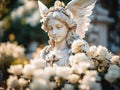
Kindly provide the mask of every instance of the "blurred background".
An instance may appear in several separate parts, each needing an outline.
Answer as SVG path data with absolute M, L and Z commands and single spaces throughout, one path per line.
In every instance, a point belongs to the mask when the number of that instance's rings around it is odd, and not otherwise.
M 41 25 L 40 20 L 41 18 L 40 13 L 38 9 L 37 0 L 0 0 L 0 43 L 7 42 L 15 43 L 25 48 L 25 55 L 29 58 L 30 58 L 46 45 L 48 44 L 48 39 L 49 39 L 46 33 L 41 29 Z M 85 40 L 91 44 L 92 45 L 102 45 L 108 48 L 108 50 L 114 53 L 115 54 L 119 54 L 120 56 L 120 0 L 98 0 L 98 1 L 93 11 L 93 13 L 90 17 L 91 19 L 91 23 L 89 27 L 89 29 L 86 33 L 86 35 Z M 55 0 L 40 0 L 48 7 L 50 7 L 54 5 Z M 67 4 L 70 0 L 59 0 Z

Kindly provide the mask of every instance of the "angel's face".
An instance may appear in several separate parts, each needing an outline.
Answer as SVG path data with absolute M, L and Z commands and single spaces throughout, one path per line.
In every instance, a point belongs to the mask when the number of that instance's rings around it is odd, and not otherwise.
M 50 19 L 48 22 L 48 31 L 49 37 L 53 39 L 54 41 L 59 43 L 60 42 L 61 42 L 66 39 L 68 31 L 68 28 L 63 24 L 65 23 L 62 23 L 59 21 L 55 19 Z

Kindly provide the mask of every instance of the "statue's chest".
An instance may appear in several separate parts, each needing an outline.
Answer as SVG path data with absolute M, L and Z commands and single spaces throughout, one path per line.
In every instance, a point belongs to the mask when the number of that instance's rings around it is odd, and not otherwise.
M 47 54 L 45 58 L 48 64 L 51 65 L 55 63 L 56 64 L 61 66 L 64 65 L 68 65 L 69 63 L 69 52 L 68 54 L 69 50 L 62 50 L 60 51 L 51 51 Z

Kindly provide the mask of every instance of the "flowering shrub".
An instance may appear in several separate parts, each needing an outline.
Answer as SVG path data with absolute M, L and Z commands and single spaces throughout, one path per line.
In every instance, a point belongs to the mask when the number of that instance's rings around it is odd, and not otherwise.
M 23 67 L 20 65 L 14 66 L 12 65 L 8 70 L 9 73 L 11 73 L 7 81 L 8 90 L 10 89 L 13 90 L 119 90 L 120 88 L 120 59 L 118 56 L 114 55 L 105 48 L 106 47 L 100 46 L 89 46 L 84 40 L 80 41 L 81 40 L 77 40 L 73 42 L 71 52 L 72 50 L 72 54 L 70 56 L 69 61 L 70 59 L 70 64 L 67 66 L 58 66 L 54 64 L 52 65 L 54 66 L 46 66 L 46 64 L 45 60 L 40 59 L 36 58 L 32 60 L 30 60 L 30 64 L 28 64 Z
M 7 67 L 8 69 L 10 65 L 15 64 L 21 64 L 19 63 L 23 64 L 28 63 L 28 61 L 26 57 L 25 56 L 24 52 L 24 48 L 16 44 L 15 44 L 9 42 L 5 43 L 1 43 L 0 46 L 0 86 L 2 82 L 2 79 L 4 81 L 7 77 L 8 79 Z M 19 67 L 19 71 L 17 68 L 16 71 L 15 75 L 19 73 L 20 69 L 22 69 L 20 65 Z M 12 69 L 14 68 L 12 67 L 11 67 Z M 12 70 L 11 72 L 13 72 Z
M 31 26 L 35 26 L 39 23 L 40 15 L 39 17 L 39 12 L 40 11 L 36 10 L 37 6 L 37 3 L 34 1 L 25 0 L 18 2 L 22 5 L 20 6 L 16 9 L 11 12 L 10 17 L 12 21 L 16 20 L 20 18 L 24 18 L 25 19 L 23 24 L 30 24 Z M 33 13 L 31 16 L 28 14 Z

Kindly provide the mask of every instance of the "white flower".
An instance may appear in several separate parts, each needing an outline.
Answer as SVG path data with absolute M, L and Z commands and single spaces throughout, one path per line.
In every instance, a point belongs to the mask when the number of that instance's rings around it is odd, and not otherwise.
M 55 75 L 55 72 L 56 68 L 55 67 L 51 67 L 49 66 L 44 69 L 44 70 L 48 75 L 53 76 Z
M 95 56 L 95 52 L 97 51 L 97 47 L 95 46 L 91 46 L 87 52 L 87 55 L 92 58 L 96 57 Z
M 62 87 L 62 90 L 74 90 L 74 89 L 73 85 L 69 84 L 65 84 L 63 89 Z
M 1 32 L 0 30 L 0 36 L 3 36 L 3 31 L 5 30 L 1 28 L 5 25 L 5 20 L 1 20 L 0 23 Z
M 120 67 L 116 65 L 111 65 L 108 70 L 108 71 L 112 70 L 113 71 L 118 71 L 119 73 Z
M 33 14 L 32 16 L 26 18 L 26 23 L 32 25 L 30 26 L 35 26 L 39 23 L 40 17 L 39 10 L 36 10 Z
M 17 14 L 15 9 L 14 11 L 12 11 L 10 16 L 12 20 L 15 20 L 17 18 Z
M 33 13 L 32 18 L 31 26 L 36 26 L 40 21 L 40 15 L 39 10 L 37 10 Z
M 102 90 L 101 84 L 96 82 L 90 82 L 90 87 L 91 89 L 89 90 Z
M 110 59 L 113 64 L 120 64 L 120 60 L 119 56 L 114 55 L 114 57 L 113 55 L 111 59 Z
M 13 74 L 16 75 L 21 75 L 22 73 L 22 65 L 12 65 L 11 65 L 9 70 L 8 68 L 8 72 Z
M 106 56 L 106 59 L 109 60 L 111 59 L 111 53 L 109 51 Z
M 42 69 L 37 69 L 39 70 L 34 70 L 34 72 L 33 74 L 34 78 L 37 78 L 35 79 L 39 78 L 47 80 L 49 79 L 50 75 L 47 73 Z
M 21 17 L 20 18 L 24 15 L 25 10 L 24 6 L 22 6 L 18 7 L 18 9 L 16 11 L 17 17 Z
M 56 75 L 57 75 L 65 79 L 66 78 L 74 71 L 70 68 L 68 67 L 63 67 L 65 66 L 61 67 L 57 67 L 56 70 Z
M 70 65 L 78 64 L 82 61 L 90 60 L 91 59 L 84 54 L 86 53 L 78 53 L 73 56 L 70 56 L 69 60 L 70 58 Z
M 86 74 L 83 79 L 87 81 L 87 80 L 94 81 L 100 81 L 101 79 L 98 75 L 97 71 L 93 70 L 91 71 L 86 71 Z
M 27 76 L 32 76 L 33 74 L 34 69 L 35 70 L 33 65 L 29 64 L 28 64 L 24 66 L 22 73 Z
M 3 53 L 7 56 L 12 56 L 13 52 L 13 48 L 14 44 L 13 47 L 11 43 L 2 43 L 1 46 L 1 50 L 2 52 L 0 53 Z
M 115 65 L 111 65 L 108 70 L 107 74 L 104 75 L 106 76 L 104 76 L 106 80 L 112 83 L 113 82 L 118 78 L 120 78 L 120 68 L 119 67 Z
M 47 81 L 43 79 L 34 79 L 30 85 L 30 89 L 33 90 L 48 90 L 49 89 Z
M 91 61 L 83 61 L 79 63 L 80 64 L 75 67 L 76 66 L 71 66 L 74 67 L 75 72 L 79 74 L 85 74 L 89 67 L 90 68 L 94 68 L 94 66 Z
M 9 56 L 11 56 L 15 58 L 22 57 L 24 56 L 24 48 L 15 44 L 7 42 L 8 43 L 1 43 L 0 46 L 0 50 L 1 48 L 0 53 L 6 55 L 6 57 Z
M 106 59 L 108 55 L 106 54 L 109 54 L 107 49 L 104 47 L 100 45 L 99 47 L 98 45 L 97 52 L 96 50 L 95 54 L 97 58 L 97 59 L 104 60 Z
M 97 47 L 95 46 L 91 46 L 89 49 L 91 53 L 95 53 L 97 49 Z
M 11 51 L 15 53 L 13 53 L 13 57 L 15 57 L 15 58 L 24 56 L 24 51 L 26 50 L 22 47 L 18 46 L 14 47 L 13 46 L 13 51 Z
M 17 81 L 19 82 L 19 86 L 24 87 L 26 87 L 28 85 L 28 81 L 23 78 L 21 78 Z
M 67 79 L 68 81 L 74 84 L 78 82 L 79 80 L 79 75 L 75 74 L 72 74 L 68 76 Z
M 102 90 L 101 84 L 96 82 L 91 82 L 90 85 L 91 90 Z
M 116 80 L 116 76 L 115 72 L 109 71 L 110 72 L 104 75 L 106 76 L 104 76 L 106 80 L 112 83 L 113 82 Z M 115 76 L 114 77 L 114 75 L 115 75 Z
M 75 40 L 72 44 L 71 48 L 73 53 L 78 53 L 83 51 L 87 51 L 89 47 L 89 45 L 83 40 L 77 39 L 79 40 Z
M 35 70 L 36 69 L 44 68 L 46 65 L 46 61 L 42 59 L 36 58 L 34 58 L 34 59 L 30 61 L 30 64 L 34 66 Z
M 19 86 L 18 80 L 17 76 L 9 76 L 8 81 L 7 79 L 7 84 L 8 88 L 15 88 Z
M 49 90 L 54 90 L 55 86 L 56 88 L 56 83 L 54 82 L 49 82 L 48 86 L 49 88 Z
M 80 85 L 80 87 L 79 85 L 80 90 L 102 90 L 101 84 L 100 83 L 92 82 L 94 81 L 91 81 L 87 82 L 85 85 L 85 83 Z
M 28 2 L 25 2 L 25 8 L 29 10 L 35 9 L 37 5 L 35 1 L 33 1 L 25 0 Z
M 96 81 L 100 81 L 101 80 L 97 73 L 98 72 L 94 70 L 92 71 L 87 71 L 81 82 L 81 85 L 79 87 L 80 89 L 85 90 L 102 90 L 101 87 L 102 86 L 98 83 L 96 83 Z

